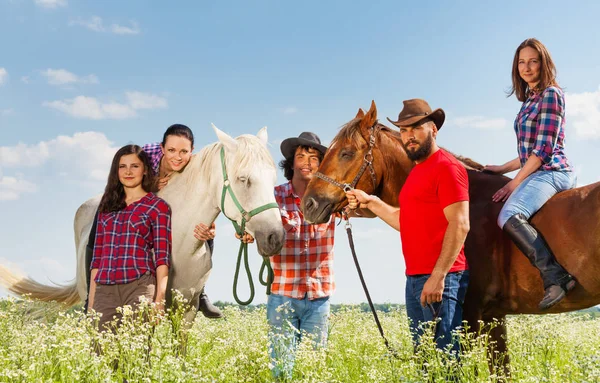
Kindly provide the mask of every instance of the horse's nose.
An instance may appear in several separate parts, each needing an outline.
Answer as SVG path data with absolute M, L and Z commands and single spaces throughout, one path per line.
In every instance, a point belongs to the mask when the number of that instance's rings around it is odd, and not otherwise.
M 261 235 L 260 231 L 256 232 L 257 243 L 258 247 L 259 253 L 264 256 L 269 256 L 273 255 L 278 254 L 283 246 L 285 237 L 285 231 L 282 225 L 278 228 L 273 230 L 268 234 L 264 232 L 265 236 Z
M 279 235 L 274 233 L 273 233 L 268 236 L 268 241 L 269 245 L 271 248 L 275 248 L 281 243 L 281 239 Z
M 283 246 L 285 238 L 285 232 L 282 227 L 281 229 L 276 232 L 272 233 L 268 236 L 268 240 L 269 246 L 270 247 L 273 254 L 277 253 L 281 252 L 280 251 Z
M 309 213 L 315 210 L 318 209 L 319 204 L 318 203 L 313 197 L 309 197 L 304 199 L 303 213 L 306 214 L 311 214 Z

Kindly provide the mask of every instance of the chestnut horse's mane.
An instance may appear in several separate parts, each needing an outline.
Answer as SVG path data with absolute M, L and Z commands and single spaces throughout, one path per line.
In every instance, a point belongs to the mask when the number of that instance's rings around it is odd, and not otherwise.
M 360 118 L 355 118 L 341 127 L 339 132 L 334 138 L 331 143 L 332 147 L 337 142 L 349 142 L 351 146 L 358 148 L 365 145 L 366 142 L 362 135 L 360 128 Z M 444 148 L 447 152 L 451 154 L 467 168 L 467 169 L 479 171 L 483 171 L 484 167 L 483 165 L 469 158 L 454 154 Z M 376 122 L 375 126 L 377 126 L 376 133 L 383 132 L 398 142 L 400 147 L 404 152 L 400 139 L 400 133 L 380 123 Z

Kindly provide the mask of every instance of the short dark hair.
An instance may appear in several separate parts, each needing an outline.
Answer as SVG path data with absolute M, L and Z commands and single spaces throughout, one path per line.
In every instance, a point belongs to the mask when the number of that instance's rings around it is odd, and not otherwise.
M 121 157 L 125 155 L 135 154 L 144 165 L 145 174 L 142 181 L 142 189 L 147 192 L 156 192 L 156 186 L 155 179 L 149 157 L 145 151 L 138 145 L 126 145 L 119 149 L 114 156 L 112 162 L 108 178 L 106 187 L 99 206 L 99 211 L 104 213 L 121 210 L 126 207 L 124 188 L 119 179 L 119 166 Z
M 279 167 L 284 171 L 284 176 L 288 181 L 292 180 L 294 173 L 293 169 L 294 161 L 294 155 L 290 158 L 285 158 L 279 162 Z M 322 162 L 324 155 L 322 152 L 313 147 L 305 145 L 300 145 L 294 149 L 294 154 L 298 147 L 308 151 L 314 151 L 318 153 L 319 159 L 319 163 Z
M 191 146 L 194 147 L 194 137 L 193 133 L 189 127 L 185 125 L 181 124 L 173 124 L 166 130 L 163 136 L 162 145 L 164 148 L 168 136 L 173 135 L 182 137 L 186 138 L 191 141 Z

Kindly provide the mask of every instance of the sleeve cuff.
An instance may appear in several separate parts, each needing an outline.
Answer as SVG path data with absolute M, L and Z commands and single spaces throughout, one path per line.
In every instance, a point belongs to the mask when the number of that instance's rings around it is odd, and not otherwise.
M 156 267 L 163 265 L 165 265 L 168 267 L 170 267 L 170 263 L 168 257 L 160 257 L 162 258 L 157 258 L 156 263 L 155 262 Z
M 545 164 L 549 163 L 552 157 L 548 154 L 546 150 L 546 145 L 542 145 L 542 147 L 540 148 L 536 148 L 531 151 L 531 154 L 533 154 L 537 156 L 541 160 L 543 164 Z

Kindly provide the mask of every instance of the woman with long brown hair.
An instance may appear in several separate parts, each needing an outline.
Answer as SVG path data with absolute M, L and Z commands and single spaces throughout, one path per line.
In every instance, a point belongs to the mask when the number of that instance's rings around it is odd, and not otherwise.
M 522 105 L 514 123 L 514 128 L 517 138 L 518 157 L 502 165 L 487 165 L 486 170 L 501 174 L 519 170 L 515 177 L 492 196 L 494 202 L 505 202 L 498 218 L 498 224 L 509 236 L 517 246 L 539 270 L 544 284 L 545 294 L 539 305 L 540 309 L 547 309 L 559 302 L 576 284 L 574 278 L 558 263 L 545 241 L 535 228 L 528 223 L 528 219 L 534 214 L 556 193 L 573 188 L 576 184 L 576 176 L 572 165 L 565 155 L 564 147 L 565 137 L 565 103 L 564 94 L 556 79 L 556 69 L 550 54 L 546 47 L 538 39 L 530 38 L 522 42 L 515 52 L 512 68 L 512 86 L 509 96 L 515 94 Z
M 156 184 L 148 155 L 138 145 L 127 145 L 118 150 L 113 159 L 106 187 L 99 208 L 96 238 L 92 259 L 89 299 L 89 307 L 102 314 L 98 325 L 101 330 L 106 323 L 121 315 L 116 309 L 125 305 L 137 306 L 142 296 L 154 302 L 162 310 L 166 291 L 171 252 L 171 211 L 169 205 L 153 193 Z

